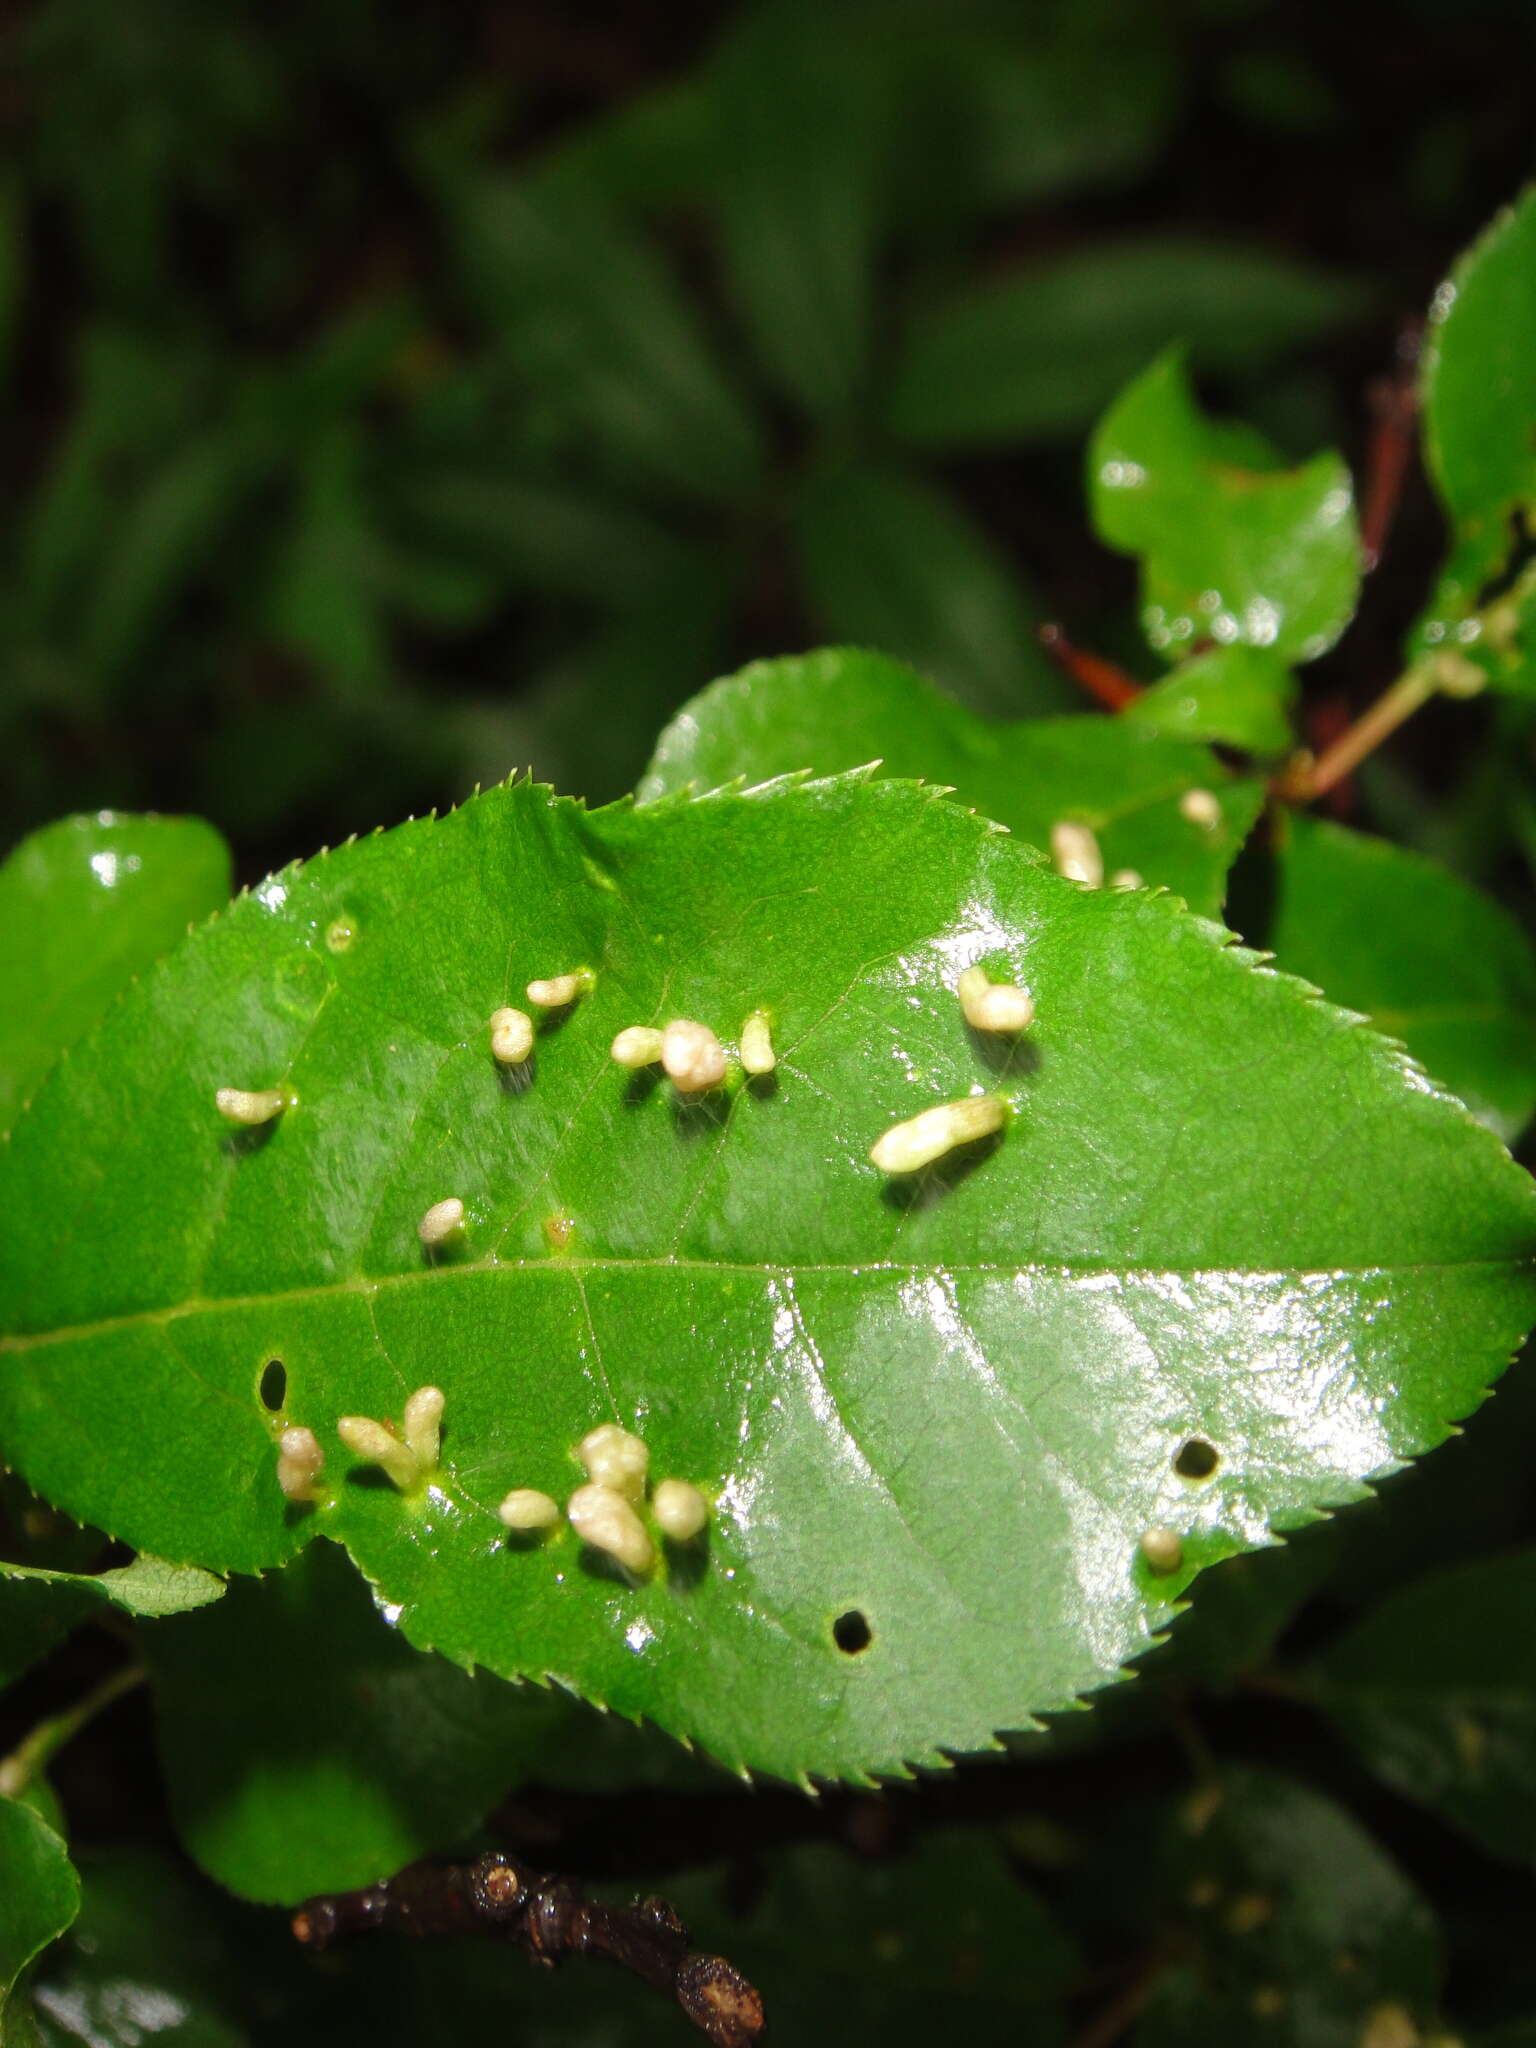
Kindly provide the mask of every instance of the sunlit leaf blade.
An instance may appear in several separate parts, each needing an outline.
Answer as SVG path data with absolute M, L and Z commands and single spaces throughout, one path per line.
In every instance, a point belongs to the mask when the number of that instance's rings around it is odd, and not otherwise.
M 1192 1795 L 1150 1870 L 1142 1863 L 1142 1884 L 1158 1886 L 1179 1959 L 1158 1975 L 1145 2013 L 1130 2038 L 1141 2048 L 1184 2048 L 1190 2041 L 1270 2041 L 1294 2048 L 1366 2048 L 1373 2042 L 1420 2040 L 1435 2016 L 1442 1966 L 1437 1930 L 1425 1901 L 1349 1814 L 1300 1784 L 1264 1773 L 1242 1771 Z M 1389 2016 L 1398 2017 L 1396 2033 L 1385 2031 Z
M 145 1649 L 154 1682 L 159 1746 L 178 1832 L 206 1870 L 243 1897 L 291 1903 L 311 1894 L 371 1883 L 430 1851 L 451 1847 L 536 1760 L 543 1735 L 559 1731 L 568 1712 L 563 1696 L 507 1685 L 413 1651 L 381 1616 L 356 1572 L 334 1546 L 321 1541 L 283 1572 L 236 1584 L 219 1608 L 146 1633 Z
M 811 612 L 828 636 L 879 647 L 930 674 L 952 697 L 993 714 L 1038 712 L 1070 707 L 1075 695 L 1042 652 L 1037 635 L 1040 614 L 1016 570 L 953 500 L 935 487 L 897 469 L 864 465 L 816 476 L 802 493 L 796 511 L 796 545 Z
M 1455 1091 L 1507 1141 L 1519 1134 L 1536 1104 L 1536 955 L 1520 926 L 1500 905 L 1440 865 L 1398 845 L 1322 820 L 1292 813 L 1277 825 L 1275 909 L 1267 940 L 1281 967 L 1319 985 L 1331 999 L 1363 1012 L 1386 1034 L 1399 1039 L 1436 1079 Z
M 69 817 L 34 833 L 15 849 L 0 870 L 0 956 L 6 963 L 5 997 L 0 1002 L 0 1130 L 7 1129 L 32 1090 L 59 1054 L 92 1025 L 119 990 L 180 939 L 189 926 L 227 902 L 231 884 L 229 851 L 216 831 L 198 819 L 105 813 Z
M 1233 779 L 1207 749 L 1165 740 L 1150 730 L 1095 714 L 1003 724 L 980 718 L 895 661 L 854 648 L 831 648 L 801 657 L 759 662 L 710 686 L 682 708 L 662 735 L 639 791 L 643 802 L 689 786 L 708 791 L 740 778 L 751 784 L 800 769 L 832 774 L 878 759 L 884 773 L 950 785 L 959 799 L 1043 849 L 1059 820 L 1086 824 L 1096 836 L 1107 879 L 1129 871 L 1147 885 L 1168 887 L 1202 913 L 1219 915 L 1229 867 L 1257 815 L 1262 793 L 1255 782 Z M 1185 816 L 1179 803 L 1197 788 L 1217 797 L 1216 822 Z
M 779 387 L 815 417 L 846 418 L 860 392 L 869 337 L 878 174 L 883 140 L 880 104 L 865 42 L 849 37 L 815 0 L 773 0 L 743 13 L 715 62 L 715 105 L 719 128 L 717 189 L 725 263 L 759 357 Z
M 1169 236 L 1140 236 L 1020 267 L 930 310 L 915 324 L 895 373 L 886 416 L 892 431 L 920 445 L 952 446 L 1080 433 L 1150 359 L 1172 343 L 1186 343 L 1195 368 L 1258 373 L 1289 348 L 1348 315 L 1360 298 L 1351 284 L 1257 248 Z
M 1394 1789 L 1435 1809 L 1497 1854 L 1531 1865 L 1536 1859 L 1536 1632 L 1529 1623 L 1536 1610 L 1536 1551 L 1527 1549 L 1424 1577 L 1386 1601 L 1325 1654 L 1310 1676 L 1309 1689 L 1368 1764 Z
M 1295 694 L 1294 680 L 1284 662 L 1269 651 L 1244 645 L 1215 648 L 1186 662 L 1126 706 L 1120 717 L 1173 738 L 1221 742 L 1259 754 L 1282 753 L 1293 741 L 1287 710 Z
M 283 873 L 192 935 L 48 1081 L 0 1158 L 1 1439 L 46 1498 L 163 1554 L 246 1571 L 281 1561 L 319 1531 L 345 1542 L 415 1643 L 503 1674 L 545 1674 L 738 1763 L 782 1773 L 862 1774 L 968 1747 L 1113 1677 L 1195 1570 L 1362 1488 L 1474 1407 L 1536 1309 L 1532 1186 L 1457 1103 L 1427 1090 L 1393 1050 L 1159 895 L 1082 890 L 991 825 L 906 784 L 860 777 L 593 813 L 522 784 Z M 708 1540 L 631 1585 L 570 1538 L 504 1548 L 495 1506 L 514 1485 L 568 1493 L 578 1438 L 609 1419 L 639 1431 L 660 1475 L 697 1481 L 715 1500 Z M 607 1052 L 620 1026 L 694 1015 L 732 1039 L 757 1005 L 772 1013 L 781 1063 L 773 1085 L 688 1103 L 621 1072 Z M 987 1087 L 1017 1102 L 1012 1129 L 924 1182 L 887 1186 L 867 1148 L 896 1119 Z M 444 1465 L 432 1489 L 407 1499 L 340 1448 L 337 1416 L 399 1417 L 406 1392 L 427 1382 L 446 1390 Z M 542 1034 L 526 1088 L 498 1077 L 484 1022 L 525 980 L 585 962 L 596 988 Z M 1039 1019 L 1017 1054 L 967 1035 L 952 987 L 974 960 L 1030 984 Z M 309 1426 L 326 1449 L 328 1505 L 292 1507 L 276 1486 L 275 1432 Z M 228 1082 L 291 1088 L 295 1103 L 255 1143 L 220 1130 L 212 1093 Z M 462 1245 L 424 1253 L 416 1222 L 447 1195 L 467 1204 Z M 1183 1535 L 1183 1567 L 1155 1577 L 1138 1546 L 1153 1524 Z M 1191 1435 L 1217 1447 L 1219 1468 L 1192 1485 L 1174 1464 Z M 287 1367 L 281 1414 L 259 1392 L 273 1357 Z
M 1110 545 L 1140 558 L 1144 626 L 1151 646 L 1175 660 L 1202 641 L 1267 649 L 1288 660 L 1310 661 L 1334 643 L 1354 611 L 1360 579 L 1360 547 L 1348 471 L 1339 456 L 1324 452 L 1293 471 L 1278 468 L 1256 437 L 1205 418 L 1194 401 L 1181 358 L 1171 353 L 1152 366 L 1121 395 L 1095 431 L 1087 464 L 1094 523 Z
M 1477 584 L 1503 564 L 1516 540 L 1510 516 L 1536 498 L 1536 191 L 1528 191 L 1517 204 L 1503 211 L 1457 264 L 1433 300 L 1422 376 L 1426 455 L 1459 541 L 1455 564 L 1470 604 L 1477 602 Z
M 34 1957 L 70 1925 L 80 1905 L 79 1885 L 62 1838 L 31 1807 L 0 1795 L 0 2041 L 12 2039 L 11 2002 L 17 1979 Z

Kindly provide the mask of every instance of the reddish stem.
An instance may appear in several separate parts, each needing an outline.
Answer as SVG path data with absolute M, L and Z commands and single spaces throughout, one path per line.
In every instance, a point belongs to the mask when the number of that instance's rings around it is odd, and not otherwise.
M 1397 348 L 1398 364 L 1394 371 L 1373 381 L 1367 395 L 1373 422 L 1366 458 L 1366 475 L 1361 516 L 1361 539 L 1365 571 L 1374 570 L 1381 560 L 1401 498 L 1417 438 L 1419 409 L 1418 360 L 1423 331 L 1421 322 L 1411 322 L 1401 330 Z
M 1038 636 L 1041 644 L 1063 672 L 1109 710 L 1120 711 L 1142 694 L 1144 687 L 1116 664 L 1103 657 L 1075 645 L 1057 624 L 1046 624 L 1039 628 Z

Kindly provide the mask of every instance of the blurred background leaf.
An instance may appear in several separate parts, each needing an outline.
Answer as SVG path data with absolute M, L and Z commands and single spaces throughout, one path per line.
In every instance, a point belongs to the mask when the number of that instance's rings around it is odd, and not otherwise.
M 1008 717 L 1074 702 L 1032 644 L 1039 619 L 1065 615 L 1090 645 L 1135 649 L 1128 578 L 1074 518 L 1074 449 L 1100 405 L 1175 339 L 1222 410 L 1256 418 L 1288 462 L 1331 440 L 1362 452 L 1360 396 L 1401 319 L 1427 303 L 1446 252 L 1473 234 L 1526 168 L 1521 81 L 1536 22 L 1491 0 L 1468 20 L 1421 0 L 1410 37 L 1375 0 L 1343 21 L 1323 0 L 1005 5 L 998 0 L 749 0 L 726 11 L 629 9 L 575 32 L 553 0 L 446 16 L 355 0 L 280 22 L 248 0 L 190 13 L 167 0 L 40 0 L 16 35 L 0 222 L 0 360 L 7 361 L 5 559 L 0 575 L 0 795 L 10 839 L 59 812 L 108 804 L 204 811 L 233 836 L 241 876 L 528 764 L 599 800 L 633 784 L 659 723 L 716 670 L 828 636 L 868 639 L 919 663 L 962 700 Z M 1397 619 L 1418 608 L 1432 517 L 1421 481 L 1406 516 Z M 1221 704 L 1185 729 L 1266 749 L 1278 740 L 1275 710 Z M 1446 322 L 1438 390 L 1455 381 L 1456 321 Z M 1495 665 L 1523 664 L 1522 610 Z

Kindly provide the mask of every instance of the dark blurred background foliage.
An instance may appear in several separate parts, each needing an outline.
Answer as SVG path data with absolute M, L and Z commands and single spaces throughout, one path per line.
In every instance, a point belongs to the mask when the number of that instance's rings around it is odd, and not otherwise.
M 978 708 L 1019 714 L 1070 701 L 1033 640 L 1045 615 L 1131 658 L 1130 570 L 1091 543 L 1080 507 L 1081 443 L 1098 409 L 1170 338 L 1185 338 L 1205 389 L 1299 454 L 1331 441 L 1358 460 L 1367 427 L 1362 395 L 1447 262 L 1527 173 L 1536 12 L 1520 0 L 1341 7 L 1326 0 L 829 0 L 829 4 L 439 5 L 350 0 L 276 10 L 248 0 L 43 0 L 10 20 L 0 190 L 0 340 L 7 367 L 0 770 L 7 844 L 48 816 L 105 803 L 205 812 L 234 839 L 245 874 L 527 766 L 597 801 L 630 787 L 665 716 L 711 675 L 754 655 L 852 637 L 912 659 Z M 1411 496 L 1379 624 L 1313 673 L 1358 697 L 1395 672 L 1394 635 L 1418 603 L 1439 536 L 1424 492 Z

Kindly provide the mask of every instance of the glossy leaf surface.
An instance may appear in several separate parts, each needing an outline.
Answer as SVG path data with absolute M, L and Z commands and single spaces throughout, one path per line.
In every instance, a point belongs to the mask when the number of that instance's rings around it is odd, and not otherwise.
M 1275 913 L 1267 940 L 1281 967 L 1319 985 L 1331 999 L 1367 1014 L 1382 1032 L 1401 1041 L 1434 1078 L 1451 1088 L 1508 1141 L 1523 1129 L 1536 1102 L 1536 957 L 1522 928 L 1498 903 L 1435 862 L 1401 846 L 1299 813 L 1285 817 L 1277 829 Z
M 828 636 L 880 647 L 931 675 L 952 697 L 994 715 L 1071 708 L 1076 695 L 1046 658 L 1037 640 L 1038 611 L 1024 595 L 1018 572 L 948 495 L 900 470 L 864 465 L 814 478 L 797 506 L 796 532 L 801 572 L 812 613 Z
M 70 1925 L 79 1907 L 79 1885 L 62 1838 L 30 1806 L 0 1795 L 0 2041 L 12 2039 L 12 1994 L 18 1978 L 33 1958 Z
M 1089 488 L 1095 525 L 1109 545 L 1140 558 L 1144 627 L 1151 646 L 1175 660 L 1201 641 L 1268 649 L 1289 660 L 1309 661 L 1332 645 L 1353 613 L 1360 579 L 1360 547 L 1348 470 L 1337 455 L 1324 452 L 1293 471 L 1280 468 L 1257 436 L 1205 418 L 1195 403 L 1181 359 L 1169 354 L 1124 391 L 1098 427 L 1089 449 Z
M 320 1541 L 283 1572 L 234 1584 L 219 1608 L 155 1629 L 143 1641 L 154 1683 L 159 1747 L 179 1835 L 207 1871 L 243 1897 L 292 1903 L 312 1894 L 370 1883 L 430 1852 L 451 1847 L 535 1760 L 543 1737 L 560 1729 L 569 1710 L 561 1696 L 508 1685 L 414 1651 L 381 1616 L 362 1580 L 335 1546 Z
M 1133 725 L 1143 725 L 1171 738 L 1221 742 L 1258 754 L 1282 753 L 1294 738 L 1287 710 L 1295 694 L 1294 682 L 1285 663 L 1267 650 L 1241 645 L 1215 648 L 1184 663 L 1125 707 L 1119 716 Z
M 1496 1853 L 1529 1865 L 1536 1862 L 1536 1629 L 1536 1552 L 1528 1549 L 1425 1577 L 1383 1603 L 1325 1655 L 1314 1672 L 1314 1695 L 1372 1769 L 1404 1796 L 1429 1805 Z
M 1442 1968 L 1434 1923 L 1425 1903 L 1400 1871 L 1343 1810 L 1301 1785 L 1266 1773 L 1236 1772 L 1188 1799 L 1157 1873 L 1181 1939 L 1195 1954 L 1162 1975 L 1148 2010 L 1131 2037 L 1139 2048 L 1181 2048 L 1195 2040 L 1284 2043 L 1287 2048 L 1360 2048 L 1389 2006 L 1403 2015 L 1395 2040 L 1414 2040 L 1433 2019 Z
M 0 957 L 5 961 L 6 997 L 0 1004 L 0 1130 L 6 1129 L 54 1059 L 93 1023 L 119 990 L 180 939 L 190 925 L 227 902 L 231 885 L 229 852 L 218 833 L 198 819 L 103 813 L 66 818 L 29 836 L 0 867 Z
M 1433 300 L 1422 382 L 1428 460 L 1458 538 L 1457 569 L 1475 603 L 1477 582 L 1493 573 L 1507 557 L 1516 537 L 1508 522 L 1515 510 L 1536 500 L 1536 192 L 1528 191 L 1516 205 L 1502 212 L 1456 266 Z
M 1185 343 L 1195 368 L 1253 372 L 1349 313 L 1359 296 L 1346 282 L 1257 249 L 1173 236 L 1141 236 L 1019 268 L 932 310 L 915 324 L 896 371 L 886 416 L 892 431 L 917 444 L 951 446 L 1082 433 L 1128 380 L 1171 343 Z
M 859 777 L 592 814 L 523 784 L 284 872 L 181 946 L 45 1086 L 0 1159 L 0 1202 L 20 1222 L 0 1240 L 0 1432 L 24 1477 L 69 1510 L 163 1553 L 245 1571 L 280 1562 L 322 1531 L 347 1545 L 415 1643 L 506 1675 L 541 1675 L 768 1771 L 856 1775 L 971 1746 L 1112 1678 L 1198 1566 L 1248 1546 L 1439 1440 L 1498 1372 L 1536 1307 L 1532 1186 L 1458 1104 L 1423 1090 L 1390 1049 L 1157 894 L 1082 890 L 990 825 L 903 783 Z M 568 1493 L 583 1432 L 617 1419 L 648 1442 L 655 1472 L 694 1479 L 715 1502 L 708 1537 L 633 1584 L 570 1538 L 507 1546 L 495 1507 L 513 1485 Z M 686 1103 L 611 1063 L 615 1030 L 676 1015 L 705 1018 L 730 1040 L 758 1004 L 771 1011 L 781 1060 L 774 1085 Z M 899 1186 L 873 1169 L 867 1147 L 898 1118 L 991 1087 L 1017 1103 L 1014 1125 L 990 1146 Z M 337 1416 L 397 1417 L 412 1387 L 446 1390 L 444 1464 L 430 1488 L 404 1497 L 340 1447 Z M 595 989 L 541 1033 L 527 1086 L 501 1079 L 484 1021 L 526 978 L 586 962 Z M 953 980 L 974 959 L 1029 982 L 1039 1019 L 1016 1053 L 966 1034 Z M 315 1429 L 328 1456 L 326 1505 L 292 1508 L 276 1486 L 274 1435 L 285 1422 Z M 220 1129 L 212 1091 L 230 1081 L 292 1089 L 294 1105 L 252 1144 Z M 462 1242 L 425 1253 L 416 1222 L 449 1194 L 467 1204 Z M 1155 1578 L 1138 1550 L 1149 1524 L 1182 1533 L 1184 1568 Z M 1219 1469 L 1192 1485 L 1174 1464 L 1192 1434 L 1217 1447 Z M 281 1414 L 259 1397 L 270 1359 L 287 1367 Z M 119 1075 L 132 1071 L 136 1116 L 117 1114 Z
M 714 683 L 682 709 L 662 735 L 639 793 L 645 802 L 692 785 L 702 792 L 742 777 L 750 784 L 801 769 L 831 774 L 879 759 L 886 773 L 953 786 L 959 799 L 1043 849 L 1060 819 L 1087 823 L 1098 839 L 1107 877 L 1131 869 L 1149 885 L 1168 887 L 1203 914 L 1219 915 L 1228 869 L 1257 814 L 1261 794 L 1256 783 L 1232 779 L 1208 750 L 1164 740 L 1150 730 L 1095 714 L 1001 725 L 977 716 L 898 663 L 858 649 L 836 648 L 758 664 Z M 1186 818 L 1178 804 L 1195 787 L 1216 794 L 1222 816 L 1214 827 Z

